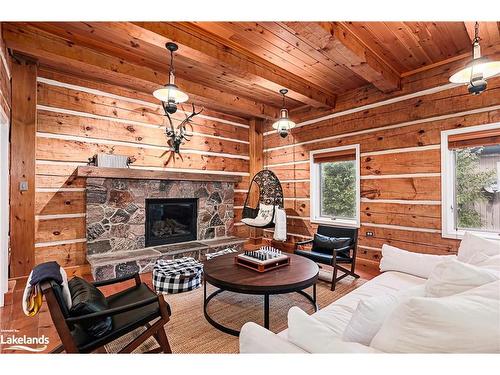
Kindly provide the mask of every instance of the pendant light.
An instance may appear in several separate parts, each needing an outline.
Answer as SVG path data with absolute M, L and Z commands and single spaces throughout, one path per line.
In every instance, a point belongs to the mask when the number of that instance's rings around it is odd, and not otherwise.
M 473 51 L 473 60 L 462 69 L 451 76 L 449 80 L 453 83 L 458 83 L 467 84 L 469 93 L 476 95 L 486 90 L 487 86 L 487 79 L 500 73 L 500 61 L 490 61 L 487 59 L 481 57 L 479 32 L 479 23 L 475 22 L 475 33 L 472 45 Z
M 189 98 L 187 94 L 179 90 L 179 88 L 175 85 L 175 81 L 174 58 L 173 53 L 178 50 L 178 45 L 171 42 L 166 43 L 166 47 L 170 52 L 170 58 L 169 79 L 168 83 L 164 86 L 158 89 L 153 92 L 153 96 L 162 102 L 162 105 L 166 113 L 172 114 L 177 111 L 177 104 L 186 102 Z
M 289 119 L 288 115 L 288 111 L 285 107 L 285 96 L 289 90 L 285 89 L 282 89 L 279 91 L 283 98 L 283 103 L 282 108 L 280 111 L 280 118 L 273 124 L 273 128 L 277 130 L 279 135 L 284 138 L 288 135 L 289 131 L 297 125 Z

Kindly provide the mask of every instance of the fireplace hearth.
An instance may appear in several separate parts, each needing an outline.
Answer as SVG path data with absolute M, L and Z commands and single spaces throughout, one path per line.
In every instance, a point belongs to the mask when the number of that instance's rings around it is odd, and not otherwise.
M 198 199 L 180 198 L 169 198 L 167 199 L 146 199 L 145 243 L 146 247 L 167 244 L 197 240 L 197 223 Z

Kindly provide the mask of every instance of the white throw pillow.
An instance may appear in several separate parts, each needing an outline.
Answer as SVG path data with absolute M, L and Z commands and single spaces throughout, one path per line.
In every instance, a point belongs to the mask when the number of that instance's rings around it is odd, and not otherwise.
M 257 217 L 262 219 L 268 222 L 272 220 L 273 218 L 274 210 L 274 206 L 272 205 L 268 205 L 261 203 L 259 205 L 259 211 Z
M 377 351 L 367 346 L 352 342 L 344 342 L 328 327 L 312 316 L 310 316 L 298 307 L 292 307 L 288 313 L 288 340 L 297 346 L 311 353 L 373 353 Z
M 425 289 L 424 285 L 419 285 L 399 292 L 395 294 L 384 294 L 360 300 L 349 322 L 344 331 L 342 339 L 345 341 L 354 342 L 369 346 L 373 338 L 380 329 L 386 319 L 402 301 L 414 296 L 425 296 Z
M 500 273 L 497 271 L 479 267 L 469 264 L 461 262 L 455 259 L 449 259 L 440 263 L 434 268 L 425 284 L 426 297 L 444 297 L 460 293 L 474 288 L 500 279 Z
M 254 218 L 244 218 L 240 221 L 248 225 L 260 227 L 269 224 L 272 220 L 273 213 L 274 211 L 274 206 L 272 205 L 267 205 L 260 203 L 259 206 L 259 210 L 257 216 Z
M 370 346 L 381 351 L 391 353 L 500 353 L 500 281 L 496 281 L 456 295 L 440 298 L 414 297 L 398 306 L 385 322 L 372 341 Z
M 441 255 L 425 254 L 406 251 L 390 245 L 384 244 L 382 247 L 382 256 L 380 264 L 380 272 L 391 271 L 396 271 L 410 274 L 419 277 L 428 278 L 434 267 L 440 262 L 445 259 L 457 257 L 454 255 Z
M 495 269 L 500 271 L 500 240 L 490 240 L 466 231 L 460 245 L 458 252 L 458 260 L 481 267 Z

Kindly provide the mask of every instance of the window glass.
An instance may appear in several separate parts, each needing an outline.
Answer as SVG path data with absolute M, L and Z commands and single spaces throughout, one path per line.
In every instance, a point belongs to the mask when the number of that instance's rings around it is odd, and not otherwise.
M 347 161 L 341 161 L 320 163 L 320 214 L 322 217 L 356 219 L 356 164 L 355 160 L 349 160 Z
M 455 228 L 463 230 L 477 230 L 489 232 L 500 232 L 500 145 L 487 145 L 487 146 L 453 149 L 455 164 L 454 178 L 455 190 L 455 198 L 454 207 L 456 208 L 454 217 L 455 223 Z

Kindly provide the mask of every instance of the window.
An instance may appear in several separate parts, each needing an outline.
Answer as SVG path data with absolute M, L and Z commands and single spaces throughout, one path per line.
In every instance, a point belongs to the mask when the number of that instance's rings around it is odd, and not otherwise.
M 459 129 L 442 132 L 441 140 L 442 160 L 442 219 L 443 237 L 454 238 L 461 238 L 465 231 L 472 231 L 487 237 L 500 238 L 500 123 L 486 125 L 463 129 Z
M 340 147 L 329 149 L 312 151 L 310 154 L 310 172 L 311 214 L 311 222 L 324 224 L 359 227 L 359 199 L 360 181 L 359 170 L 359 145 L 349 145 L 351 146 Z

